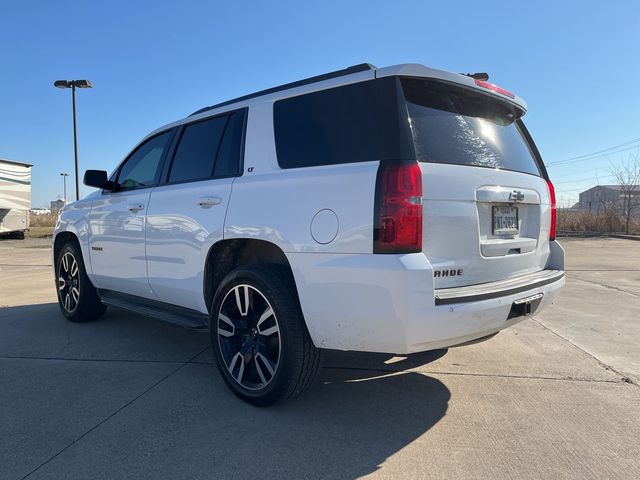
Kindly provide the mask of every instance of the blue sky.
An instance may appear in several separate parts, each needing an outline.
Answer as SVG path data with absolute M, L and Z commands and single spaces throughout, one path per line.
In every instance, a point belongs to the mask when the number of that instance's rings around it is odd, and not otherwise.
M 73 172 L 73 154 L 70 92 L 53 88 L 55 79 L 89 78 L 96 88 L 78 92 L 80 172 L 88 168 L 113 169 L 134 144 L 149 131 L 207 105 L 253 91 L 362 62 L 384 66 L 411 61 L 456 72 L 488 71 L 495 83 L 524 97 L 530 108 L 525 119 L 547 164 L 588 154 L 640 138 L 640 96 L 638 83 L 640 76 L 640 1 L 569 1 L 559 2 L 472 1 L 438 2 L 420 1 L 224 2 L 204 1 L 52 2 L 24 0 L 4 3 L 0 20 L 0 51 L 2 87 L 0 91 L 0 157 L 33 163 L 33 206 L 40 206 L 62 194 L 61 171 Z M 607 180 L 609 162 L 619 163 L 640 149 L 640 141 L 592 157 L 549 167 L 560 197 L 568 202 L 583 188 Z

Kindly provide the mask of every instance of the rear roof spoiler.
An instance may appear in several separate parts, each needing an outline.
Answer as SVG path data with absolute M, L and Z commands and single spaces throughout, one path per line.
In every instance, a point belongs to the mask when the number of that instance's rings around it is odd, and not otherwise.
M 521 110 L 524 114 L 527 110 L 527 105 L 525 101 L 517 95 L 500 93 L 502 89 L 489 84 L 484 80 L 480 78 L 475 78 L 474 75 L 482 75 L 482 73 L 476 74 L 460 74 L 431 68 L 418 64 L 403 64 L 399 65 L 376 69 L 376 78 L 392 76 L 400 76 L 424 78 L 429 78 L 449 82 L 468 87 L 512 104 Z

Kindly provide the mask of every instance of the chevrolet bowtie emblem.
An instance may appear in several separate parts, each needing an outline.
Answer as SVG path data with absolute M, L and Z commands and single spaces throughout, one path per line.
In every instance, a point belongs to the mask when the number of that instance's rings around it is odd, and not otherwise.
M 510 200 L 515 202 L 518 201 L 523 201 L 525 197 L 525 195 L 520 191 L 515 190 L 510 193 L 509 198 Z

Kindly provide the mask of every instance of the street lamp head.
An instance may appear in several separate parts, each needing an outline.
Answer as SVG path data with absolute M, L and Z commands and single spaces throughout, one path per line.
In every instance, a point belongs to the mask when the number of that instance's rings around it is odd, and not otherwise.
M 73 82 L 77 88 L 92 88 L 92 85 L 90 81 L 85 79 L 86 80 L 77 80 L 73 81 Z
M 63 177 L 70 176 L 68 175 L 70 174 L 64 172 L 60 173 L 61 176 L 65 176 Z
M 71 88 L 72 84 L 72 81 L 66 80 L 58 80 L 54 82 L 54 87 L 63 89 L 66 88 Z
M 54 82 L 54 87 L 61 88 L 61 89 L 74 87 L 79 88 L 92 88 L 92 83 L 88 80 L 84 79 L 82 80 L 58 80 Z

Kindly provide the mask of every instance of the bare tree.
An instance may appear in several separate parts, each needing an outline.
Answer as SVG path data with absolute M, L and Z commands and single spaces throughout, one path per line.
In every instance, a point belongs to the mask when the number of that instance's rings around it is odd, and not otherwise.
M 619 188 L 620 196 L 620 208 L 625 224 L 625 233 L 629 234 L 630 221 L 635 211 L 640 211 L 640 152 L 631 155 L 626 163 L 622 163 L 618 165 L 610 164 L 610 172 Z

